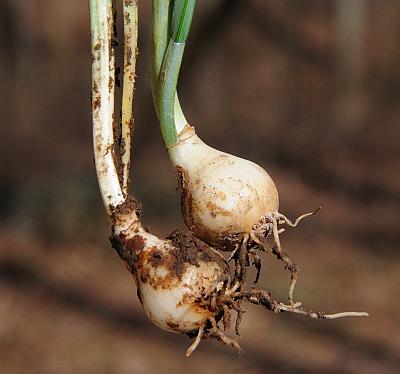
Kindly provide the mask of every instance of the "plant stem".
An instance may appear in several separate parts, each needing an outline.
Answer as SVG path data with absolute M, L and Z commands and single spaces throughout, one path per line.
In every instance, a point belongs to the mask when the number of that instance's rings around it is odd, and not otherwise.
M 170 37 L 170 32 L 172 16 L 172 0 L 153 0 L 152 3 L 153 10 L 152 15 L 152 46 L 151 81 L 154 106 L 158 116 L 159 116 L 160 108 L 159 98 L 160 94 L 160 74 L 163 61 L 167 50 Z M 174 104 L 175 124 L 175 132 L 179 134 L 187 124 L 187 121 L 182 110 L 177 93 L 175 93 Z
M 111 0 L 89 0 L 91 32 L 92 76 L 92 109 L 93 137 L 96 169 L 100 190 L 105 208 L 109 217 L 112 209 L 120 204 L 124 201 L 124 197 L 119 182 L 114 160 L 113 118 L 114 112 L 115 70 L 115 64 L 114 49 L 112 45 L 113 27 L 113 6 Z
M 135 80 L 138 33 L 138 6 L 136 0 L 130 1 L 123 1 L 123 13 L 124 35 L 124 63 L 123 82 L 122 105 L 121 132 L 121 152 L 122 174 L 122 192 L 126 197 L 128 190 L 129 170 L 131 154 L 131 139 L 133 127 L 133 101 Z
M 180 106 L 176 108 L 176 90 L 182 60 L 187 38 L 190 28 L 194 10 L 195 0 L 175 0 L 171 25 L 171 38 L 169 42 L 167 50 L 164 57 L 158 80 L 159 88 L 159 115 L 161 130 L 166 147 L 169 148 L 178 142 L 178 131 L 180 132 L 186 124 L 186 119 L 184 126 L 176 127 L 176 120 L 182 118 L 180 114 L 182 113 Z M 177 108 L 177 115 L 174 114 Z
M 168 45 L 170 32 L 171 10 L 170 12 L 171 0 L 152 0 L 152 49 L 151 62 L 152 84 L 152 90 L 154 105 L 158 115 L 159 77 L 162 64 Z
M 176 88 L 179 75 L 180 66 L 182 61 L 185 43 L 176 43 L 171 40 L 168 46 L 161 72 L 160 83 L 159 117 L 160 121 L 161 130 L 165 145 L 167 149 L 177 143 L 178 139 L 178 133 L 175 124 L 174 105 L 176 94 Z
M 171 38 L 174 42 L 179 43 L 186 42 L 190 29 L 194 11 L 196 0 L 174 0 L 174 6 L 172 20 L 171 34 Z

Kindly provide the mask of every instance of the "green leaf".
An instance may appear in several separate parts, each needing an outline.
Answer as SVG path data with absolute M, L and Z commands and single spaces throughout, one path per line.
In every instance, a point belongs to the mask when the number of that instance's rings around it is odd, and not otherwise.
M 171 37 L 174 42 L 179 43 L 186 42 L 191 25 L 192 20 L 195 6 L 197 0 L 175 0 L 174 5 L 172 20 L 172 30 Z

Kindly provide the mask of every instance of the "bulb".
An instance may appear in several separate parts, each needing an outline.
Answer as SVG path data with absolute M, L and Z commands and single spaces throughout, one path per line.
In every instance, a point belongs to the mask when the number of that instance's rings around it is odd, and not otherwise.
M 211 308 L 209 303 L 205 302 L 208 294 L 222 289 L 224 283 L 229 277 L 229 268 L 223 256 L 212 248 L 188 234 L 175 233 L 167 240 L 161 239 L 144 230 L 138 220 L 132 224 L 126 225 L 127 229 L 113 234 L 112 242 L 122 259 L 127 262 L 136 282 L 138 296 L 145 312 L 152 322 L 165 330 L 187 334 L 196 332 L 200 328 L 204 328 L 208 320 L 215 317 L 221 311 L 216 308 Z
M 250 233 L 253 226 L 259 223 L 261 218 L 271 212 L 278 212 L 279 202 L 277 189 L 273 181 L 267 172 L 259 166 L 252 162 L 217 150 L 205 144 L 195 133 L 193 127 L 186 127 L 181 136 L 180 142 L 172 147 L 169 151 L 170 157 L 179 174 L 182 188 L 182 212 L 186 225 L 201 239 L 218 249 L 231 250 L 233 246 L 242 240 L 244 235 Z

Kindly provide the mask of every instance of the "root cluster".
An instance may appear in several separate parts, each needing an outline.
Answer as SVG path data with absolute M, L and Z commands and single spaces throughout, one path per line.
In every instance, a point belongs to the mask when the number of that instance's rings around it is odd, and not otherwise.
M 240 337 L 239 328 L 245 310 L 241 308 L 243 300 L 261 306 L 275 313 L 287 312 L 299 314 L 315 319 L 333 319 L 345 317 L 363 317 L 369 314 L 364 312 L 344 312 L 332 314 L 311 310 L 302 306 L 300 302 L 294 302 L 293 297 L 294 288 L 297 280 L 298 266 L 291 261 L 286 252 L 282 247 L 278 236 L 285 230 L 278 225 L 286 224 L 294 228 L 303 219 L 317 213 L 320 208 L 313 212 L 302 215 L 293 222 L 283 215 L 277 212 L 264 216 L 259 225 L 254 226 L 250 234 L 244 236 L 242 242 L 236 246 L 227 261 L 235 260 L 234 277 L 220 280 L 216 286 L 207 292 L 199 302 L 199 304 L 216 312 L 215 318 L 210 318 L 203 327 L 198 330 L 196 338 L 187 351 L 189 357 L 197 347 L 202 339 L 215 339 L 222 344 L 229 346 L 241 354 L 242 350 L 237 340 L 226 336 L 224 332 L 231 327 L 232 311 L 236 313 L 235 330 L 236 335 Z M 254 265 L 257 271 L 254 285 L 258 284 L 261 268 L 261 258 L 258 251 L 271 253 L 284 263 L 285 268 L 290 272 L 290 282 L 288 294 L 289 305 L 274 299 L 270 291 L 253 288 L 246 290 L 247 267 Z M 273 240 L 273 246 L 269 245 L 267 239 L 271 236 Z

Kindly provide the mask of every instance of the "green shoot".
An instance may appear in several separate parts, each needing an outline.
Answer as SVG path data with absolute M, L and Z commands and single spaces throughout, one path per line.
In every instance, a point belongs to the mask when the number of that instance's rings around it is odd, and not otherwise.
M 174 42 L 179 43 L 186 42 L 191 25 L 194 10 L 195 6 L 196 0 L 176 0 L 174 3 L 172 22 L 171 38 Z
M 181 108 L 176 91 L 176 85 L 170 75 L 170 82 L 165 82 L 167 76 L 166 69 L 162 69 L 163 64 L 169 67 L 169 74 L 178 66 L 178 71 L 174 73 L 179 75 L 179 69 L 182 57 L 177 62 L 178 55 L 183 53 L 184 45 L 177 48 L 171 48 L 170 55 L 167 62 L 167 51 L 171 37 L 171 24 L 185 24 L 185 30 L 181 27 L 180 29 L 185 31 L 186 38 L 189 30 L 194 8 L 194 4 L 186 7 L 180 7 L 187 9 L 186 13 L 179 10 L 178 6 L 182 1 L 175 2 L 168 0 L 153 0 L 153 15 L 152 26 L 153 30 L 152 41 L 152 89 L 154 106 L 159 117 L 161 105 L 160 100 L 161 90 L 161 86 L 165 83 L 167 87 L 163 90 L 165 97 L 163 101 L 163 107 L 167 109 L 168 114 L 164 113 L 163 121 L 160 118 L 162 132 L 165 143 L 172 145 L 177 139 L 177 135 L 186 126 L 187 121 Z M 175 93 L 170 92 L 168 97 L 167 91 L 172 89 Z M 181 18 L 182 22 L 178 22 Z M 179 29 L 176 25 L 175 29 Z M 167 125 L 165 121 L 169 121 Z
M 175 109 L 176 89 L 185 46 L 192 20 L 195 3 L 195 0 L 188 1 L 186 0 L 175 0 L 172 18 L 172 31 L 171 36 L 161 69 L 159 77 L 159 115 L 161 130 L 165 145 L 168 149 L 178 142 L 178 132 L 176 124 Z

